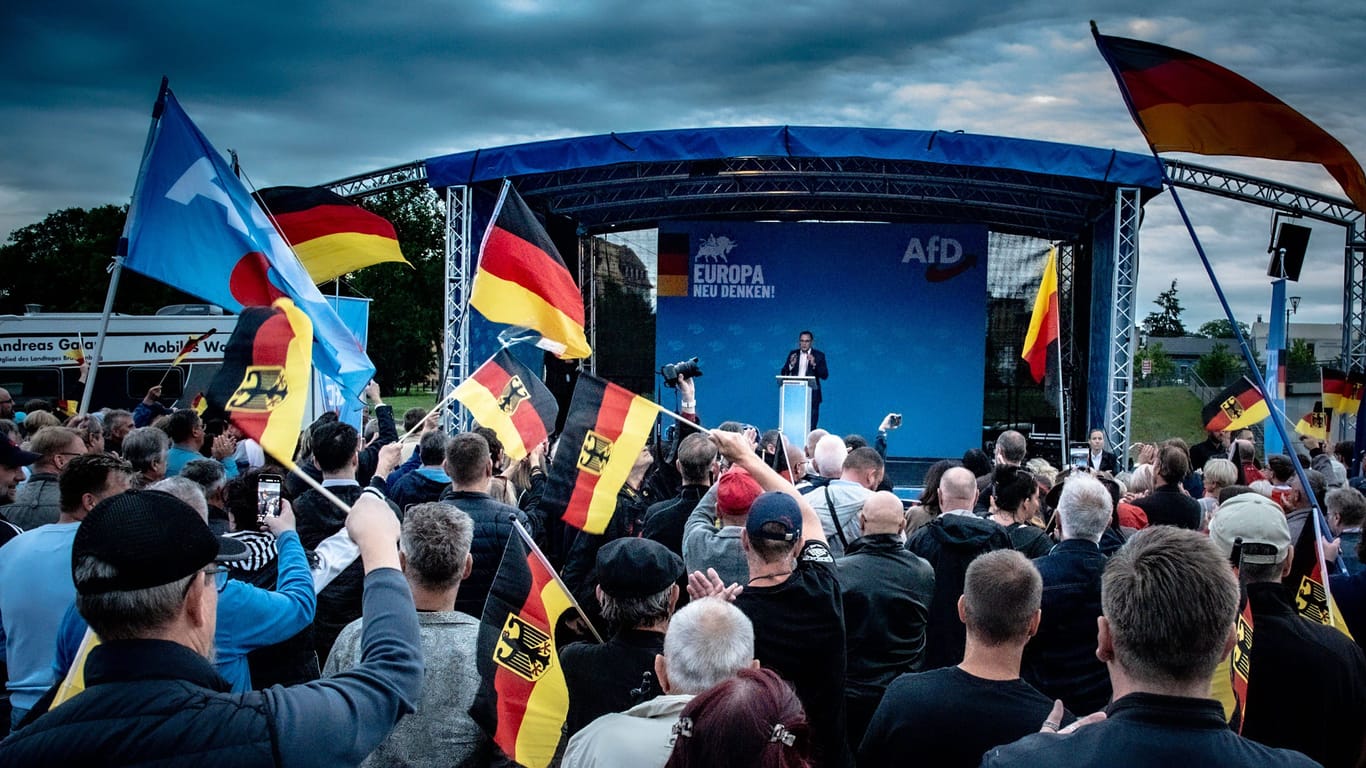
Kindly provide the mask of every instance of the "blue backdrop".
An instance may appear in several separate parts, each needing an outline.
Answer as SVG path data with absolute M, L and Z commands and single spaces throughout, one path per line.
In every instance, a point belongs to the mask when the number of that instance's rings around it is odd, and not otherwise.
M 830 375 L 822 384 L 824 396 L 819 426 L 841 434 L 857 432 L 871 438 L 885 412 L 903 412 L 904 426 L 889 437 L 889 456 L 955 456 L 981 440 L 984 375 L 987 231 L 975 225 L 926 225 L 717 222 L 673 222 L 660 225 L 660 271 L 656 343 L 657 366 L 699 355 L 705 375 L 698 383 L 699 410 L 709 426 L 733 418 L 767 429 L 778 425 L 778 389 L 774 379 L 802 329 L 814 332 L 814 347 L 826 353 Z M 679 244 L 687 236 L 687 264 L 667 256 L 668 244 Z

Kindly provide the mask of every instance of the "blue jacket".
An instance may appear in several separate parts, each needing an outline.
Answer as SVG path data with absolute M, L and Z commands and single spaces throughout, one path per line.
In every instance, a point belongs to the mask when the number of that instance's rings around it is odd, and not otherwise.
M 228 582 L 219 597 L 215 638 L 217 670 L 237 693 L 252 689 L 247 652 L 289 639 L 312 622 L 316 611 L 316 599 L 311 572 L 298 533 L 286 530 L 277 540 L 278 560 L 278 582 L 273 592 L 234 579 Z
M 200 768 L 215 766 L 327 766 L 359 764 L 387 736 L 402 715 L 413 712 L 424 679 L 417 616 L 408 586 L 397 569 L 377 569 L 366 576 L 364 598 L 365 625 L 361 663 L 351 670 L 327 679 L 290 687 L 276 686 L 263 691 L 233 692 L 207 661 L 180 644 L 159 640 L 114 641 L 96 647 L 88 657 L 85 692 L 39 718 L 0 743 L 0 764 L 11 766 L 68 765 L 167 765 L 188 763 Z
M 1051 553 L 1033 561 L 1042 576 L 1042 615 L 1038 632 L 1025 647 L 1021 676 L 1048 697 L 1062 699 L 1066 708 L 1080 716 L 1105 708 L 1111 696 L 1111 684 L 1106 666 L 1097 659 L 1097 619 L 1101 614 L 1101 577 L 1107 560 L 1097 545 L 1084 539 L 1067 539 L 1055 545 Z

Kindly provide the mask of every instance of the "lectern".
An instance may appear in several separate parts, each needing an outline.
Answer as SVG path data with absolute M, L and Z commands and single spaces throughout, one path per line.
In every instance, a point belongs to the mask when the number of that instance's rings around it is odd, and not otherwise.
M 779 376 L 775 377 L 779 385 L 780 397 L 779 430 L 794 445 L 804 446 L 809 428 L 812 396 L 812 389 L 816 380 L 810 376 Z

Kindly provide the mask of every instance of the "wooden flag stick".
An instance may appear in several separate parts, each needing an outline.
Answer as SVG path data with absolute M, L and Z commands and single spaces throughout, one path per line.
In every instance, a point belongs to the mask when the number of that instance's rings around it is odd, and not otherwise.
M 433 413 L 437 412 L 454 399 L 454 387 L 451 392 L 441 399 L 431 410 L 428 415 L 429 417 Z M 398 438 L 397 442 L 401 442 L 419 430 L 425 422 L 427 417 L 423 419 Z
M 511 521 L 524 542 L 529 546 L 569 599 L 570 603 L 584 621 L 595 639 L 600 644 L 604 642 L 600 635 L 574 596 L 572 592 L 563 581 L 531 537 L 529 533 L 515 516 L 511 516 Z

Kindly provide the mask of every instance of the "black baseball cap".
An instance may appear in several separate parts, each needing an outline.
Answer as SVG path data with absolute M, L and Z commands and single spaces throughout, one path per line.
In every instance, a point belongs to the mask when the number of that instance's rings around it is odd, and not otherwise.
M 800 539 L 802 531 L 802 515 L 800 507 L 792 496 L 779 492 L 767 492 L 760 495 L 751 505 L 749 515 L 746 521 L 746 532 L 751 539 L 763 539 L 775 541 L 795 542 Z
M 78 594 L 89 595 L 145 589 L 170 584 L 193 574 L 211 563 L 236 561 L 248 557 L 245 544 L 231 538 L 215 536 L 195 509 L 165 492 L 131 490 L 103 500 L 90 512 L 77 529 L 72 549 L 73 577 Z M 80 578 L 74 573 L 74 565 L 86 556 L 92 556 L 114 568 L 118 574 L 110 577 Z
M 677 581 L 684 572 L 684 564 L 680 557 L 663 545 L 650 539 L 627 537 L 613 540 L 600 548 L 596 560 L 599 585 L 606 594 L 616 599 L 640 598 L 658 594 Z
M 39 454 L 24 450 L 10 441 L 7 435 L 0 434 L 0 465 L 11 467 L 22 467 L 30 465 L 42 457 Z

